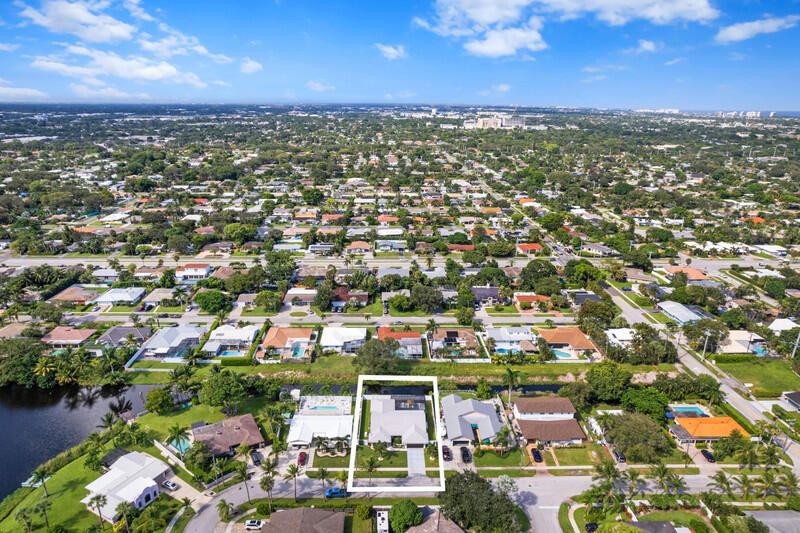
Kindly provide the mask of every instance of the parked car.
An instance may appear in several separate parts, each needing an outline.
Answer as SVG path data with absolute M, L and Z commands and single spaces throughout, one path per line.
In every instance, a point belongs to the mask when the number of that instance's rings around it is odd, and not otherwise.
M 245 523 L 245 530 L 260 530 L 262 529 L 264 525 L 264 521 L 262 520 L 247 520 Z
M 250 457 L 252 462 L 254 466 L 258 466 L 261 465 L 263 458 L 261 454 L 256 450 L 252 450 L 250 453 Z
M 599 527 L 600 526 L 596 523 L 590 522 L 592 523 L 586 523 L 585 526 L 585 531 L 588 533 L 593 533 L 597 531 Z
M 443 459 L 446 461 L 451 461 L 452 459 L 452 454 L 450 448 L 446 446 L 442 446 L 442 451 Z
M 471 461 L 471 456 L 470 452 L 468 448 L 462 446 L 461 448 L 460 446 L 460 452 L 462 460 L 462 462 L 466 463 L 470 463 Z
M 537 449 L 534 448 L 532 451 L 533 460 L 537 463 L 539 463 L 543 462 L 543 458 L 541 452 Z
M 170 491 L 174 491 L 178 489 L 178 485 L 174 482 L 170 480 L 167 479 L 162 482 L 162 486 L 168 490 Z
M 334 487 L 326 489 L 325 494 L 325 498 L 337 498 L 342 497 L 342 498 L 347 496 L 347 492 L 344 488 L 340 487 Z
M 715 457 L 711 451 L 704 449 L 700 451 L 702 452 L 701 453 L 708 463 L 716 463 L 716 461 Z
M 613 456 L 618 463 L 626 463 L 626 459 L 623 453 L 617 450 L 613 450 L 612 453 Z
M 307 457 L 308 457 L 306 452 L 302 452 L 298 455 L 297 464 L 299 466 L 305 466 L 307 461 Z

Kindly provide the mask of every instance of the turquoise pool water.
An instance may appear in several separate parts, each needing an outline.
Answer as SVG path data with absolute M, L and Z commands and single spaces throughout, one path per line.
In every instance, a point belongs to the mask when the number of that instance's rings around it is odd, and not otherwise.
M 236 350 L 223 350 L 219 355 L 219 356 L 224 357 L 240 357 L 245 355 L 245 352 Z
M 292 346 L 291 358 L 303 358 L 306 350 L 304 346 L 300 344 L 296 344 Z
M 311 410 L 322 411 L 334 411 L 338 410 L 338 406 L 328 405 L 319 405 L 311 407 Z
M 181 438 L 179 441 L 173 440 L 169 443 L 182 454 L 185 454 L 191 447 L 191 443 L 185 438 Z
M 753 348 L 753 353 L 759 356 L 767 355 L 769 353 L 767 348 L 763 345 L 756 345 L 754 349 Z
M 561 359 L 572 359 L 573 355 L 569 353 L 562 350 L 557 349 L 553 349 L 554 354 L 556 358 Z
M 692 414 L 695 416 L 700 417 L 705 416 L 705 412 L 698 407 L 690 406 L 685 406 L 681 407 L 672 407 L 671 409 L 673 413 L 680 414 Z

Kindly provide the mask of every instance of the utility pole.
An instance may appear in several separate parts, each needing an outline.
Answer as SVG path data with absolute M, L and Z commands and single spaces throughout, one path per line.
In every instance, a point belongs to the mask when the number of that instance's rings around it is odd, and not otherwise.
M 710 333 L 708 331 L 705 337 L 705 338 L 703 350 L 702 357 L 705 361 L 706 358 L 706 354 L 707 344 L 709 337 Z
M 798 350 L 798 346 L 800 343 L 800 331 L 798 331 L 798 334 L 795 341 L 792 353 L 792 358 L 793 360 Z

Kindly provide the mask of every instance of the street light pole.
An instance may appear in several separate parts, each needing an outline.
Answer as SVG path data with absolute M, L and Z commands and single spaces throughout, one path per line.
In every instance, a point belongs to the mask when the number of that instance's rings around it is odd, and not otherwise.
M 798 331 L 798 334 L 795 341 L 792 353 L 792 358 L 793 360 L 795 356 L 798 349 L 798 345 L 800 344 L 800 331 Z
M 706 354 L 707 344 L 709 337 L 710 333 L 707 332 L 705 339 L 704 344 L 703 350 L 702 357 L 705 361 L 706 358 Z

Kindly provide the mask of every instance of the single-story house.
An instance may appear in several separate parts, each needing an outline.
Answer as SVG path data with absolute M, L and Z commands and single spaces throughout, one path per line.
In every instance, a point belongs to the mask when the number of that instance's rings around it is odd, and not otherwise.
M 316 297 L 317 290 L 315 289 L 296 287 L 291 287 L 286 293 L 283 300 L 284 304 L 295 306 L 304 306 L 311 305 Z
M 341 511 L 336 511 L 317 508 L 302 507 L 293 509 L 287 509 L 274 512 L 262 529 L 262 533 L 343 533 L 345 528 L 345 513 Z
M 567 353 L 572 356 L 585 355 L 592 355 L 598 351 L 591 339 L 576 326 L 563 326 L 551 329 L 543 328 L 539 328 L 539 336 L 543 338 L 552 349 Z
M 177 358 L 183 358 L 198 346 L 201 339 L 206 333 L 206 328 L 203 326 L 184 325 L 163 328 L 159 330 L 143 344 L 140 353 L 146 357 Z
M 784 393 L 784 397 L 790 405 L 792 405 L 796 410 L 800 411 L 800 391 L 794 391 L 792 392 L 788 392 Z
M 378 327 L 377 332 L 378 340 L 393 339 L 397 340 L 400 346 L 397 352 L 398 356 L 404 359 L 418 359 L 422 358 L 423 354 L 422 337 L 421 333 L 412 331 L 394 331 L 388 327 Z
M 792 330 L 796 328 L 800 328 L 800 324 L 799 324 L 792 320 L 787 318 L 776 318 L 768 327 L 768 329 L 777 335 L 779 335 L 784 331 L 788 331 Z
M 124 288 L 113 288 L 98 296 L 92 303 L 99 304 L 126 305 L 134 305 L 142 299 L 146 292 L 144 288 L 140 287 L 126 287 Z
M 368 443 L 372 444 L 379 442 L 390 444 L 399 439 L 402 444 L 408 447 L 418 447 L 425 446 L 429 441 L 427 429 L 425 398 L 420 396 L 399 396 L 376 395 L 368 397 L 370 414 Z
M 120 326 L 113 326 L 97 338 L 97 343 L 101 345 L 112 347 L 139 345 L 152 335 L 152 328 L 148 327 Z
M 72 348 L 84 345 L 97 331 L 93 329 L 79 329 L 67 326 L 58 326 L 46 334 L 41 339 L 42 342 L 56 348 Z
M 680 303 L 668 300 L 657 303 L 657 306 L 667 317 L 681 325 L 683 325 L 699 321 L 704 317 L 702 316 L 691 309 Z
M 265 335 L 262 342 L 263 354 L 264 358 L 272 353 L 276 353 L 283 362 L 311 362 L 313 354 L 315 341 L 315 330 L 312 328 L 296 328 L 276 326 L 272 326 Z
M 617 347 L 626 348 L 633 342 L 635 331 L 631 328 L 612 328 L 604 331 L 609 343 Z
M 515 292 L 513 296 L 513 303 L 520 308 L 529 306 L 533 309 L 538 309 L 541 303 L 542 304 L 549 308 L 551 300 L 549 296 L 541 295 L 531 292 Z
M 238 327 L 226 324 L 218 327 L 212 331 L 202 349 L 206 353 L 212 356 L 218 355 L 230 350 L 236 352 L 249 349 L 259 332 L 259 326 L 253 325 Z
M 485 443 L 491 443 L 503 426 L 498 414 L 496 405 L 492 402 L 469 399 L 464 400 L 458 394 L 451 394 L 441 400 L 443 417 L 445 425 L 447 438 L 454 445 L 465 444 L 475 440 Z
M 300 400 L 300 404 L 296 413 L 292 418 L 286 444 L 293 447 L 307 447 L 312 445 L 318 440 L 323 440 L 329 443 L 333 443 L 339 439 L 345 439 L 350 437 L 353 425 L 352 406 L 352 396 L 302 396 Z
M 371 245 L 367 242 L 363 241 L 354 241 L 347 246 L 345 250 L 347 254 L 361 255 L 370 253 L 372 249 Z
M 749 437 L 749 433 L 742 428 L 733 418 L 725 416 L 719 417 L 675 417 L 675 423 L 669 426 L 670 433 L 682 444 L 691 443 L 715 441 L 730 436 L 734 431 L 738 431 L 743 437 Z
M 362 327 L 351 327 L 327 326 L 323 328 L 320 340 L 320 345 L 323 350 L 332 350 L 341 353 L 354 353 L 367 341 L 367 329 Z
M 116 282 L 119 278 L 119 274 L 115 269 L 111 268 L 99 268 L 91 272 L 93 277 L 100 283 L 112 283 Z
M 486 306 L 494 305 L 504 300 L 500 296 L 498 287 L 491 287 L 487 286 L 485 287 L 471 287 L 470 290 L 474 296 L 477 303 Z
M 69 303 L 76 305 L 85 305 L 95 300 L 106 288 L 81 285 L 72 285 L 50 298 L 50 302 Z
M 566 420 L 575 418 L 576 411 L 572 403 L 569 399 L 555 396 L 539 396 L 537 397 L 521 397 L 516 399 L 513 406 L 513 413 L 516 420 Z
M 538 254 L 542 252 L 543 248 L 542 244 L 536 243 L 520 243 L 516 245 L 516 253 L 520 255 L 525 255 L 530 256 Z
M 190 263 L 176 268 L 175 273 L 175 280 L 179 283 L 194 283 L 200 280 L 207 279 L 213 271 L 213 269 L 209 264 L 201 263 Z
M 388 266 L 384 266 L 378 268 L 376 275 L 377 279 L 382 279 L 389 276 L 396 276 L 401 278 L 405 278 L 409 276 L 410 272 L 409 268 L 405 267 Z
M 105 503 L 99 508 L 103 519 L 113 523 L 119 519 L 117 509 L 121 503 L 128 503 L 138 510 L 142 510 L 159 496 L 159 484 L 171 475 L 171 469 L 166 463 L 147 454 L 139 452 L 130 452 L 116 460 L 104 474 L 85 487 L 90 493 L 81 501 L 91 513 L 98 514 L 97 508 L 92 502 L 92 498 L 97 495 L 105 496 Z
M 333 298 L 331 302 L 331 306 L 334 311 L 340 311 L 347 305 L 362 307 L 368 304 L 369 298 L 369 292 L 358 290 L 352 290 L 348 287 L 343 285 L 336 287 L 333 291 Z
M 566 420 L 518 420 L 520 432 L 528 443 L 535 443 L 550 446 L 568 446 L 581 445 L 586 437 L 585 433 L 578 422 L 574 419 Z
M 27 322 L 14 322 L 0 328 L 0 339 L 10 339 L 19 338 L 23 337 L 22 333 L 27 329 L 30 324 Z
M 685 274 L 688 282 L 704 281 L 709 279 L 708 276 L 698 269 L 691 267 L 668 266 L 664 269 L 669 279 L 673 279 L 675 275 L 680 273 Z
M 534 352 L 536 348 L 537 335 L 527 326 L 517 326 L 515 327 L 494 327 L 486 328 L 486 338 L 494 340 L 494 351 L 500 354 L 521 352 L 530 353 Z
M 423 520 L 421 524 L 408 528 L 405 533 L 465 533 L 456 523 L 444 516 L 440 509 L 436 508 L 425 507 L 423 510 Z
M 482 351 L 476 335 L 473 330 L 465 328 L 440 328 L 429 334 L 429 346 L 431 358 L 472 358 L 482 356 Z
M 228 418 L 216 423 L 201 425 L 192 428 L 190 432 L 190 439 L 193 443 L 204 442 L 208 447 L 211 454 L 217 456 L 234 454 L 239 446 L 244 445 L 251 447 L 261 447 L 265 442 L 258 425 L 253 416 L 249 414 Z
M 156 306 L 161 305 L 165 301 L 169 301 L 175 299 L 175 290 L 171 288 L 156 288 L 144 297 L 143 302 L 145 305 Z

